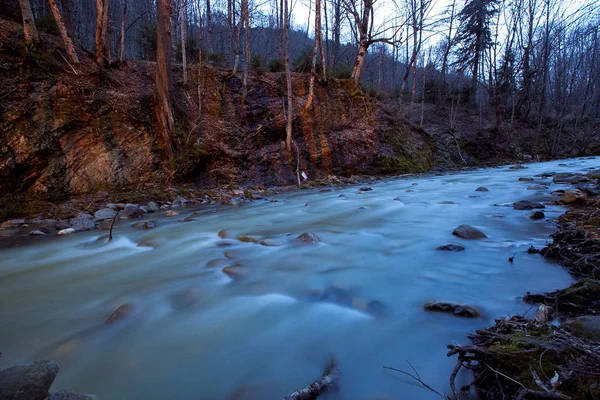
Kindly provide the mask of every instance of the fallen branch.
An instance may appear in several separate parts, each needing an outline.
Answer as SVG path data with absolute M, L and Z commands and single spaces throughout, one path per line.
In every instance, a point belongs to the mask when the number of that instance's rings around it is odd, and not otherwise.
M 415 375 L 405 371 L 391 367 L 387 366 L 383 366 L 383 368 L 399 372 L 410 377 L 418 382 L 424 387 L 432 392 L 437 394 L 443 398 L 447 398 L 446 397 L 423 381 L 420 376 L 416 370 L 408 360 L 405 360 L 411 368 L 414 371 Z
M 311 384 L 301 389 L 297 390 L 288 396 L 281 400 L 307 400 L 314 399 L 329 389 L 334 389 L 338 387 L 339 373 L 336 359 L 332 358 L 329 362 L 322 376 L 317 380 Z

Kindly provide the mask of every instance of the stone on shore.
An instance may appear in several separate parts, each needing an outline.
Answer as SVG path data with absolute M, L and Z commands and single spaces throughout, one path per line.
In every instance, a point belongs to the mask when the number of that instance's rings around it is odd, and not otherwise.
M 95 212 L 94 216 L 94 220 L 97 221 L 108 220 L 113 219 L 116 214 L 115 210 L 114 210 L 110 208 L 105 208 L 99 210 Z
M 146 206 L 148 214 L 149 213 L 158 212 L 160 209 L 157 203 L 151 201 L 149 202 L 148 202 Z

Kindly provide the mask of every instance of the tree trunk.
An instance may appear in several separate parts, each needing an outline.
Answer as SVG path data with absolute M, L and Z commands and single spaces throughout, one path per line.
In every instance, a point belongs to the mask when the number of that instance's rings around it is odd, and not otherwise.
M 202 81 L 202 67 L 203 63 L 202 58 L 202 47 L 200 44 L 199 48 L 198 67 L 197 87 L 198 105 L 198 118 L 202 117 L 201 116 L 202 108 L 202 91 L 203 93 L 202 86 L 203 88 Z M 203 25 L 201 13 L 201 3 L 200 5 L 201 0 L 198 0 L 197 9 L 198 7 L 199 25 L 199 35 L 198 40 L 201 45 L 203 41 Z
M 124 0 L 124 8 L 121 26 L 120 50 L 119 61 L 120 64 L 122 64 L 124 60 L 125 35 L 125 26 L 128 10 L 128 0 Z
M 251 51 L 250 50 L 250 36 L 249 13 L 249 7 L 248 0 L 242 0 L 242 14 L 244 23 L 245 33 L 245 65 L 243 79 L 243 86 L 242 101 L 244 104 L 246 99 L 247 93 L 247 88 L 248 74 L 250 66 Z
M 39 36 L 36 27 L 35 22 L 32 11 L 30 1 L 28 0 L 19 0 L 23 23 L 24 35 L 25 44 L 27 45 L 39 43 Z
M 293 107 L 292 98 L 292 87 L 289 54 L 290 50 L 289 41 L 289 31 L 290 25 L 288 7 L 288 0 L 283 0 L 284 4 L 284 20 L 285 42 L 285 69 L 286 73 L 287 95 L 287 104 L 288 102 L 287 111 L 286 136 L 286 149 L 291 155 L 292 131 L 292 120 L 293 112 L 292 105 Z
M 210 0 L 206 0 L 206 13 L 207 35 L 207 42 L 208 52 L 211 53 L 213 52 L 212 37 L 212 18 L 211 5 Z M 200 44 L 201 46 L 201 41 Z
M 183 1 L 180 7 L 180 34 L 182 54 L 183 81 L 183 88 L 187 90 L 188 80 L 187 62 L 186 45 L 186 40 L 187 26 L 186 22 L 187 16 L 186 5 L 186 1 L 184 0 Z
M 313 47 L 311 69 L 309 88 L 309 92 L 306 104 L 304 110 L 307 111 L 310 109 L 313 100 L 314 92 L 314 86 L 316 71 L 316 65 L 318 48 L 319 44 L 320 18 L 320 0 L 316 0 L 315 7 L 315 34 Z
M 71 62 L 75 64 L 79 64 L 79 60 L 77 55 L 72 41 L 67 32 L 64 24 L 62 20 L 61 15 L 55 0 L 48 0 L 48 3 L 51 9 L 65 47 L 68 57 Z
M 111 60 L 110 49 L 109 44 L 107 40 L 108 18 L 109 4 L 109 0 L 104 0 L 103 4 L 104 8 L 103 8 L 102 31 L 102 38 L 103 50 L 108 63 L 110 66 Z
M 362 38 L 359 45 L 359 50 L 353 69 L 351 77 L 355 82 L 357 84 L 359 84 L 361 74 L 365 59 L 368 47 L 367 40 Z
M 316 29 L 316 34 L 318 34 L 318 38 L 319 46 L 321 51 L 322 73 L 322 78 L 326 83 L 327 78 L 326 55 L 326 50 L 323 45 L 323 36 L 321 26 L 321 0 L 316 0 L 316 13 L 317 11 L 316 20 L 317 24 Z M 326 0 L 324 0 L 324 11 L 326 15 Z
M 174 126 L 174 120 L 171 107 L 169 91 L 170 87 L 171 32 L 171 24 L 170 20 L 171 8 L 171 0 L 157 0 L 157 51 L 156 55 L 157 59 L 156 79 L 156 83 L 158 102 L 158 118 L 164 135 L 164 139 L 168 142 L 170 133 Z
M 103 45 L 102 36 L 103 28 L 104 0 L 96 0 L 96 19 L 95 42 L 95 58 L 97 63 L 102 66 L 103 64 Z

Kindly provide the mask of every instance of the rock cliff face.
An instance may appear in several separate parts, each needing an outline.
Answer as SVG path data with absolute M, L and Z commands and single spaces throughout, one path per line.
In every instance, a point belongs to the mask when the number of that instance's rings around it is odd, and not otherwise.
M 312 110 L 303 111 L 308 91 L 308 74 L 293 74 L 294 111 L 293 132 L 298 151 L 290 155 L 285 151 L 284 74 L 250 75 L 247 98 L 242 99 L 242 84 L 240 78 L 229 76 L 229 72 L 206 67 L 201 70 L 202 112 L 198 113 L 197 86 L 198 70 L 194 67 L 190 73 L 192 83 L 186 94 L 178 80 L 182 70 L 173 69 L 172 99 L 176 115 L 176 129 L 167 136 L 155 125 L 154 63 L 134 62 L 118 68 L 107 68 L 102 72 L 90 57 L 82 57 L 82 64 L 73 68 L 63 59 L 60 40 L 44 34 L 42 48 L 24 52 L 20 25 L 0 20 L 1 45 L 0 58 L 0 193 L 17 192 L 39 195 L 51 199 L 60 199 L 79 194 L 186 180 L 209 186 L 222 183 L 249 183 L 269 185 L 287 185 L 295 182 L 297 162 L 311 180 L 339 175 L 426 171 L 432 167 L 432 152 L 428 135 L 405 125 L 392 109 L 383 109 L 377 101 L 367 96 L 352 81 L 336 80 L 317 84 Z

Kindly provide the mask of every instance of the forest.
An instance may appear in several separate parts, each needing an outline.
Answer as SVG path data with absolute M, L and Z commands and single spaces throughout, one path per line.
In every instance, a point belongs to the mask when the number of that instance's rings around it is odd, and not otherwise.
M 385 400 L 389 399 L 460 400 L 594 400 L 600 397 L 600 0 L 0 0 L 0 400 L 188 399 L 259 400 Z

